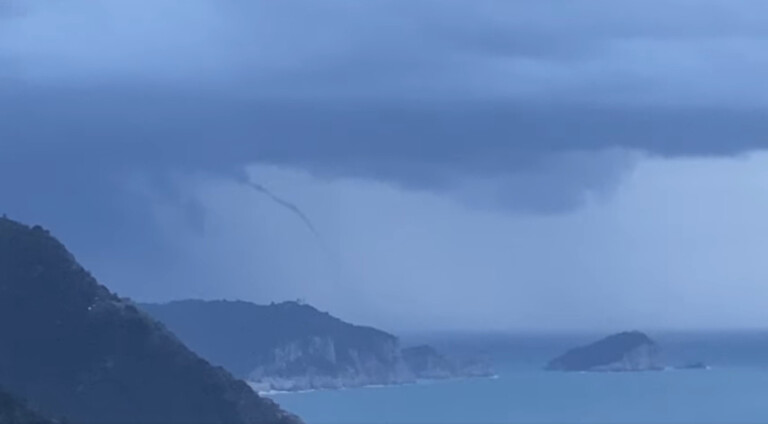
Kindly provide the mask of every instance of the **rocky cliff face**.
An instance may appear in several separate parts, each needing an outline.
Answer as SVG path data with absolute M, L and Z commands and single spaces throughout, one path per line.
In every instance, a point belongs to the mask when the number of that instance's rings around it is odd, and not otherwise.
M 223 369 L 214 367 L 193 353 L 163 326 L 138 309 L 129 301 L 115 296 L 80 266 L 62 244 L 40 227 L 31 227 L 0 217 L 0 374 L 0 385 L 34 404 L 46 416 L 61 417 L 75 423 L 219 423 L 223 424 L 292 423 L 297 421 L 271 401 L 260 397 L 245 383 L 236 379 Z
M 432 347 L 427 345 L 423 345 L 404 349 L 402 351 L 402 356 L 407 368 L 416 378 L 431 380 L 456 378 L 487 377 L 495 375 L 489 363 L 478 359 L 460 359 L 447 357 Z
M 248 379 L 257 390 L 274 390 L 287 391 L 317 389 L 333 389 L 380 384 L 401 384 L 414 381 L 414 378 L 400 358 L 399 347 L 396 340 L 390 339 L 374 341 L 369 345 L 341 346 L 330 336 L 312 336 L 307 338 L 290 342 L 276 347 L 257 361 L 259 365 L 249 374 Z
M 289 391 L 413 383 L 419 380 L 491 375 L 489 367 L 449 360 L 431 348 L 401 349 L 399 341 L 395 336 L 373 328 L 352 325 L 308 305 L 291 302 L 262 306 L 243 302 L 225 302 L 181 301 L 163 305 L 143 305 L 146 310 L 164 323 L 190 346 L 203 356 L 246 379 L 259 391 Z
M 613 362 L 594 366 L 590 369 L 593 371 L 640 371 L 657 370 L 661 369 L 660 362 L 658 358 L 658 347 L 654 344 L 642 344 L 624 352 L 620 359 Z
M 660 359 L 660 350 L 657 344 L 646 335 L 640 332 L 635 331 L 616 334 L 605 338 L 589 345 L 573 349 L 549 362 L 546 369 L 565 371 L 613 371 L 618 372 L 662 370 L 663 366 Z

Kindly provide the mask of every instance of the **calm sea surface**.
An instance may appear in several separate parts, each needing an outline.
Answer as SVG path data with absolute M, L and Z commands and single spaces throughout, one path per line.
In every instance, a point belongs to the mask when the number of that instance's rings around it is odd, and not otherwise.
M 417 338 L 413 341 L 428 341 L 447 351 L 459 353 L 480 353 L 493 357 L 499 378 L 441 382 L 404 386 L 272 395 L 280 404 L 299 415 L 309 424 L 359 424 L 400 423 L 404 424 L 475 423 L 768 423 L 768 333 L 722 333 L 718 334 L 698 334 L 652 335 L 664 348 L 667 362 L 673 366 L 702 360 L 713 367 L 707 371 L 674 371 L 639 373 L 560 373 L 540 371 L 542 364 L 565 349 L 595 339 L 589 336 L 481 336 Z

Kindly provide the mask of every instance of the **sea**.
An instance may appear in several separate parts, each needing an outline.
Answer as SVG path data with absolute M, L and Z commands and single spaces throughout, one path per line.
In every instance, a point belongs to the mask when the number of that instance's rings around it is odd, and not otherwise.
M 405 338 L 406 343 L 431 343 L 445 352 L 456 355 L 483 355 L 494 363 L 497 374 L 494 378 L 425 382 L 411 385 L 269 395 L 288 410 L 297 414 L 308 424 L 439 424 L 543 423 L 560 424 L 583 423 L 597 424 L 618 423 L 634 424 L 649 423 L 742 423 L 747 424 L 768 423 L 768 331 L 710 332 L 649 334 L 662 346 L 665 362 L 672 367 L 704 361 L 709 370 L 674 370 L 633 373 L 565 373 L 542 370 L 548 360 L 570 348 L 596 340 L 599 335 L 589 334 L 548 335 L 452 334 L 415 335 Z

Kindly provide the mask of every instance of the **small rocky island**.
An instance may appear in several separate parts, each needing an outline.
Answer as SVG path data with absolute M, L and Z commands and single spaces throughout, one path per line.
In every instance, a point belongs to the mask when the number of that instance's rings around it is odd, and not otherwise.
M 702 362 L 691 362 L 693 363 L 688 363 L 682 366 L 679 366 L 674 369 L 681 370 L 709 370 L 710 368 L 708 365 Z
M 663 369 L 660 358 L 660 350 L 656 342 L 642 332 L 632 331 L 612 335 L 591 344 L 573 349 L 549 362 L 545 369 L 557 371 L 617 372 L 658 371 Z

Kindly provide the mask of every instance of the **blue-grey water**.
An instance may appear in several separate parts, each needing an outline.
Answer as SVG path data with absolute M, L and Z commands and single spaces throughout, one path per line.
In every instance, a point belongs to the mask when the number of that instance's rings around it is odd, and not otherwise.
M 483 353 L 493 358 L 499 375 L 497 379 L 464 380 L 404 386 L 275 395 L 275 399 L 288 409 L 300 415 L 309 424 L 331 424 L 400 423 L 404 424 L 469 423 L 768 423 L 768 333 L 701 333 L 697 334 L 669 334 L 655 336 L 664 349 L 667 363 L 674 366 L 702 360 L 713 368 L 707 371 L 700 370 L 635 373 L 563 373 L 540 371 L 541 366 L 550 358 L 568 348 L 594 338 L 589 336 L 499 336 L 433 337 L 430 341 L 445 350 L 461 353 Z

